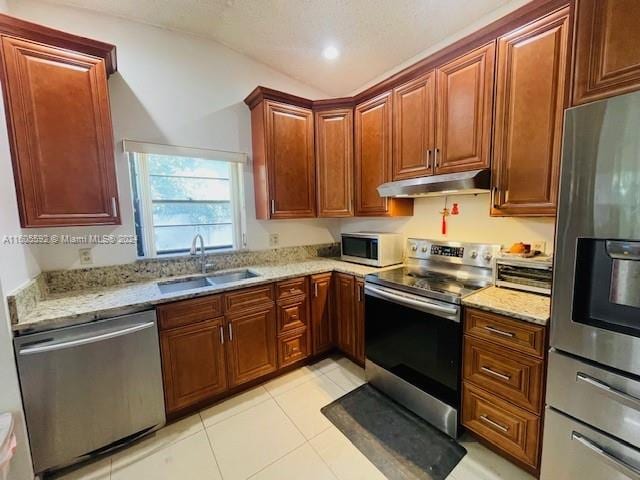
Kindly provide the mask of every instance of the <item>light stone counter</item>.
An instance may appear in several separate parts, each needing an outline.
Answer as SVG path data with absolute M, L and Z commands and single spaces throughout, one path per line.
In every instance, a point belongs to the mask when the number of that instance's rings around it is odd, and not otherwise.
M 260 276 L 227 284 L 164 294 L 159 289 L 156 283 L 198 277 L 198 275 L 190 275 L 122 285 L 110 287 L 104 287 L 57 294 L 51 294 L 41 301 L 27 314 L 18 320 L 12 327 L 15 335 L 47 330 L 102 319 L 149 309 L 163 303 L 197 297 L 302 276 L 335 271 L 363 277 L 367 274 L 398 267 L 374 268 L 327 258 L 315 258 L 282 264 L 260 265 L 245 267 Z M 215 275 L 239 269 L 211 271 L 208 275 Z
M 503 288 L 492 286 L 472 294 L 462 299 L 463 305 L 508 316 L 541 325 L 547 325 L 550 317 L 550 298 L 546 296 Z

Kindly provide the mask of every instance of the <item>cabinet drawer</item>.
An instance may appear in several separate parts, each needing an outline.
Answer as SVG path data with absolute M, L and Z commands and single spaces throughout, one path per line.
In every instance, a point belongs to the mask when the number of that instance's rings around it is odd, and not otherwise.
M 534 413 L 539 414 L 541 410 L 543 370 L 544 365 L 542 360 L 522 355 L 481 340 L 465 335 L 464 344 L 463 375 L 464 379 L 513 403 Z
M 534 355 L 541 359 L 544 355 L 546 336 L 545 327 L 514 319 L 504 316 L 479 310 L 466 308 L 465 313 L 465 333 L 479 338 L 488 340 L 521 352 Z
M 309 333 L 309 329 L 302 328 L 278 339 L 278 348 L 279 366 L 281 368 L 294 363 L 307 357 L 310 350 L 309 346 L 310 342 Z
M 276 283 L 276 297 L 278 301 L 284 299 L 308 294 L 307 293 L 307 281 L 306 277 L 302 277 Z
M 213 295 L 200 298 L 190 299 L 157 306 L 157 313 L 160 329 L 165 330 L 182 326 L 188 325 L 222 316 L 222 299 L 220 295 Z
M 308 325 L 307 310 L 307 300 L 303 297 L 299 297 L 278 306 L 278 334 L 280 335 L 297 329 L 306 327 Z
M 540 424 L 540 417 L 510 404 L 472 385 L 465 381 L 463 385 L 463 406 L 462 419 L 464 426 L 486 440 L 497 448 L 516 459 L 535 469 L 538 463 L 538 451 Z
M 272 302 L 274 297 L 272 284 L 263 286 L 245 289 L 228 293 L 224 295 L 225 313 L 234 313 L 240 311 L 252 309 L 257 307 L 261 307 Z

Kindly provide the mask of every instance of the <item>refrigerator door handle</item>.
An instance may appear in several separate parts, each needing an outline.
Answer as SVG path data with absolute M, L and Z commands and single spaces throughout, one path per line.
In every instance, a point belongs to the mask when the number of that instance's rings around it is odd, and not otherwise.
M 607 384 L 595 378 L 578 371 L 576 377 L 576 381 L 580 381 L 588 384 L 598 389 L 605 394 L 617 401 L 624 404 L 629 407 L 640 411 L 640 399 L 614 388 Z
M 634 480 L 640 480 L 640 469 L 632 465 L 610 453 L 609 453 L 597 444 L 581 434 L 575 431 L 573 431 L 571 435 L 571 439 L 580 443 L 586 448 L 597 455 L 605 463 L 616 470 Z

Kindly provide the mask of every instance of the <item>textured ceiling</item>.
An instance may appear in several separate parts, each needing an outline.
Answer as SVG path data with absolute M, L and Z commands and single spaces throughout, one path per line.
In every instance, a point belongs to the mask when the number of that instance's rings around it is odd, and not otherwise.
M 332 95 L 346 95 L 379 75 L 475 22 L 485 15 L 514 0 L 48 0 L 52 2 L 89 9 L 172 29 L 196 34 L 214 39 L 246 55 Z M 325 60 L 320 53 L 330 43 L 341 50 L 340 58 L 332 61 Z

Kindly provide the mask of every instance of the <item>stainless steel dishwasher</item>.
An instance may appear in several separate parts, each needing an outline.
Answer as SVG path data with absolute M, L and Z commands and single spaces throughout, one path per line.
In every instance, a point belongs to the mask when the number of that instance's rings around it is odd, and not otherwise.
M 33 462 L 36 473 L 48 472 L 110 450 L 134 440 L 164 425 L 165 413 L 156 315 L 153 310 L 91 323 L 17 337 L 14 341 Z

